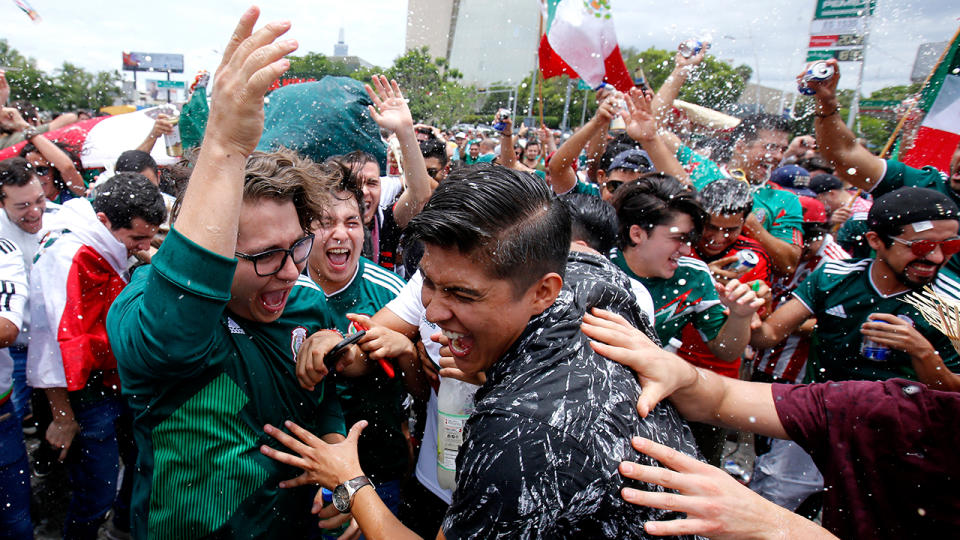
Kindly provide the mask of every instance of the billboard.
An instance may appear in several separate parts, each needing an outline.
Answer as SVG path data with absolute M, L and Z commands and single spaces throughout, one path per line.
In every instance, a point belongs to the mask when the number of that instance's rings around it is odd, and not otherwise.
M 852 17 L 868 16 L 872 15 L 876 7 L 876 0 L 818 0 L 815 13 L 815 19 L 822 19 Z
M 123 52 L 122 57 L 123 71 L 153 71 L 179 73 L 183 73 L 184 59 L 183 54 L 146 53 L 140 52 Z

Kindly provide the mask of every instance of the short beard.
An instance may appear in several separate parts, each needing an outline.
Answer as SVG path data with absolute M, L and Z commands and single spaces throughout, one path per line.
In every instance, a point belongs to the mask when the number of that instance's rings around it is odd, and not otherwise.
M 898 272 L 896 271 L 893 272 L 898 281 L 912 290 L 919 290 L 923 288 L 936 280 L 942 265 L 938 265 L 936 270 L 927 281 L 919 282 L 911 280 L 907 277 L 906 272 L 909 263 L 903 270 Z M 909 264 L 912 264 L 919 261 L 914 261 Z

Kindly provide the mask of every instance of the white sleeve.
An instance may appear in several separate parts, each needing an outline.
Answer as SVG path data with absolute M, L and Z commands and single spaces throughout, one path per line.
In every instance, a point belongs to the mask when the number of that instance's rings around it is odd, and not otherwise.
M 22 326 L 25 308 L 28 296 L 28 287 L 22 254 L 19 248 L 12 242 L 6 239 L 0 238 L 0 316 L 10 321 L 20 330 Z
M 655 310 L 652 298 L 649 292 L 641 282 L 633 278 L 630 278 L 632 292 L 634 295 L 638 304 L 642 311 L 646 316 L 651 327 L 654 327 L 655 323 Z
M 423 280 L 421 272 L 417 270 L 398 295 L 386 305 L 387 308 L 405 322 L 414 326 L 420 326 L 424 308 L 421 295 Z

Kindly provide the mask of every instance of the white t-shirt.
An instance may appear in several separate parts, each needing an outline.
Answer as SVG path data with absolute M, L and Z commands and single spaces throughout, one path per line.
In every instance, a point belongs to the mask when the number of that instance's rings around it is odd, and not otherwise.
M 7 319 L 21 330 L 28 294 L 27 278 L 24 268 L 20 249 L 12 242 L 6 239 L 0 238 L 0 317 Z M 6 347 L 0 350 L 0 397 L 9 391 L 12 385 L 13 362 Z
M 419 327 L 421 339 L 430 358 L 438 365 L 440 345 L 429 338 L 440 331 L 440 327 L 426 320 L 426 310 L 422 302 L 421 294 L 423 282 L 422 274 L 418 270 L 411 278 L 398 296 L 385 307 L 405 322 Z M 438 411 L 437 395 L 431 387 L 429 400 L 426 409 L 426 417 L 423 436 L 415 473 L 422 485 L 448 504 L 452 502 L 452 491 L 440 487 L 437 478 L 437 433 Z
M 402 178 L 398 176 L 382 176 L 380 179 L 381 183 L 380 200 L 379 206 L 384 209 L 392 207 L 400 195 L 404 188 L 404 184 Z

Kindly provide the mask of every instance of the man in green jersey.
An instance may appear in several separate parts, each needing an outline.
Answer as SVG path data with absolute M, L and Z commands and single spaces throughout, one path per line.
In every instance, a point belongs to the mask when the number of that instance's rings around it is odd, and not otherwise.
M 836 90 L 840 75 L 839 66 L 835 60 L 828 60 L 827 64 L 833 67 L 834 75 L 824 82 L 810 81 L 809 87 L 815 91 L 816 109 L 815 128 L 818 145 L 824 155 L 836 168 L 837 174 L 854 186 L 878 197 L 904 186 L 924 187 L 936 190 L 950 197 L 955 203 L 960 204 L 960 146 L 955 152 L 950 162 L 949 170 L 945 173 L 929 166 L 917 169 L 895 160 L 878 157 L 859 144 L 856 137 L 845 124 L 839 112 Z M 954 257 L 948 261 L 946 267 L 960 276 L 960 258 Z
M 241 19 L 224 53 L 202 148 L 173 228 L 151 265 L 137 272 L 113 305 L 107 319 L 107 331 L 118 362 L 123 392 L 135 414 L 134 432 L 139 451 L 132 506 L 132 530 L 134 538 L 291 537 L 317 527 L 309 511 L 317 489 L 279 489 L 281 482 L 295 476 L 295 470 L 261 456 L 260 445 L 271 443 L 261 432 L 262 425 L 296 417 L 328 441 L 343 440 L 344 421 L 331 384 L 304 384 L 306 375 L 326 372 L 322 358 L 341 338 L 332 328 L 336 323 L 318 287 L 300 275 L 314 241 L 309 228 L 329 199 L 329 189 L 337 179 L 319 166 L 288 152 L 253 153 L 263 129 L 263 97 L 267 89 L 290 65 L 283 57 L 297 48 L 295 40 L 277 40 L 290 26 L 288 22 L 271 23 L 253 33 L 259 10 L 251 7 Z M 342 363 L 358 356 L 354 346 Z
M 645 178 L 623 186 L 618 190 L 613 202 L 619 221 L 620 248 L 613 252 L 612 261 L 631 277 L 641 282 L 653 297 L 655 312 L 655 329 L 665 346 L 678 346 L 680 332 L 686 324 L 692 322 L 713 354 L 722 360 L 731 361 L 739 356 L 749 341 L 751 319 L 762 302 L 749 286 L 734 280 L 718 291 L 706 263 L 690 258 L 691 246 L 702 227 L 705 215 L 692 191 L 671 176 Z
M 960 278 L 942 266 L 960 249 L 958 209 L 949 197 L 931 189 L 907 187 L 877 198 L 868 215 L 867 241 L 877 254 L 877 258 L 854 261 L 829 261 L 818 268 L 793 292 L 794 297 L 781 305 L 753 334 L 752 345 L 765 349 L 777 344 L 810 317 L 817 318 L 807 376 L 816 382 L 858 379 L 873 380 L 907 378 L 920 381 L 935 389 L 954 391 L 960 389 L 960 361 L 948 338 L 930 325 L 913 306 L 903 302 L 904 295 L 929 285 L 941 296 L 960 302 Z

